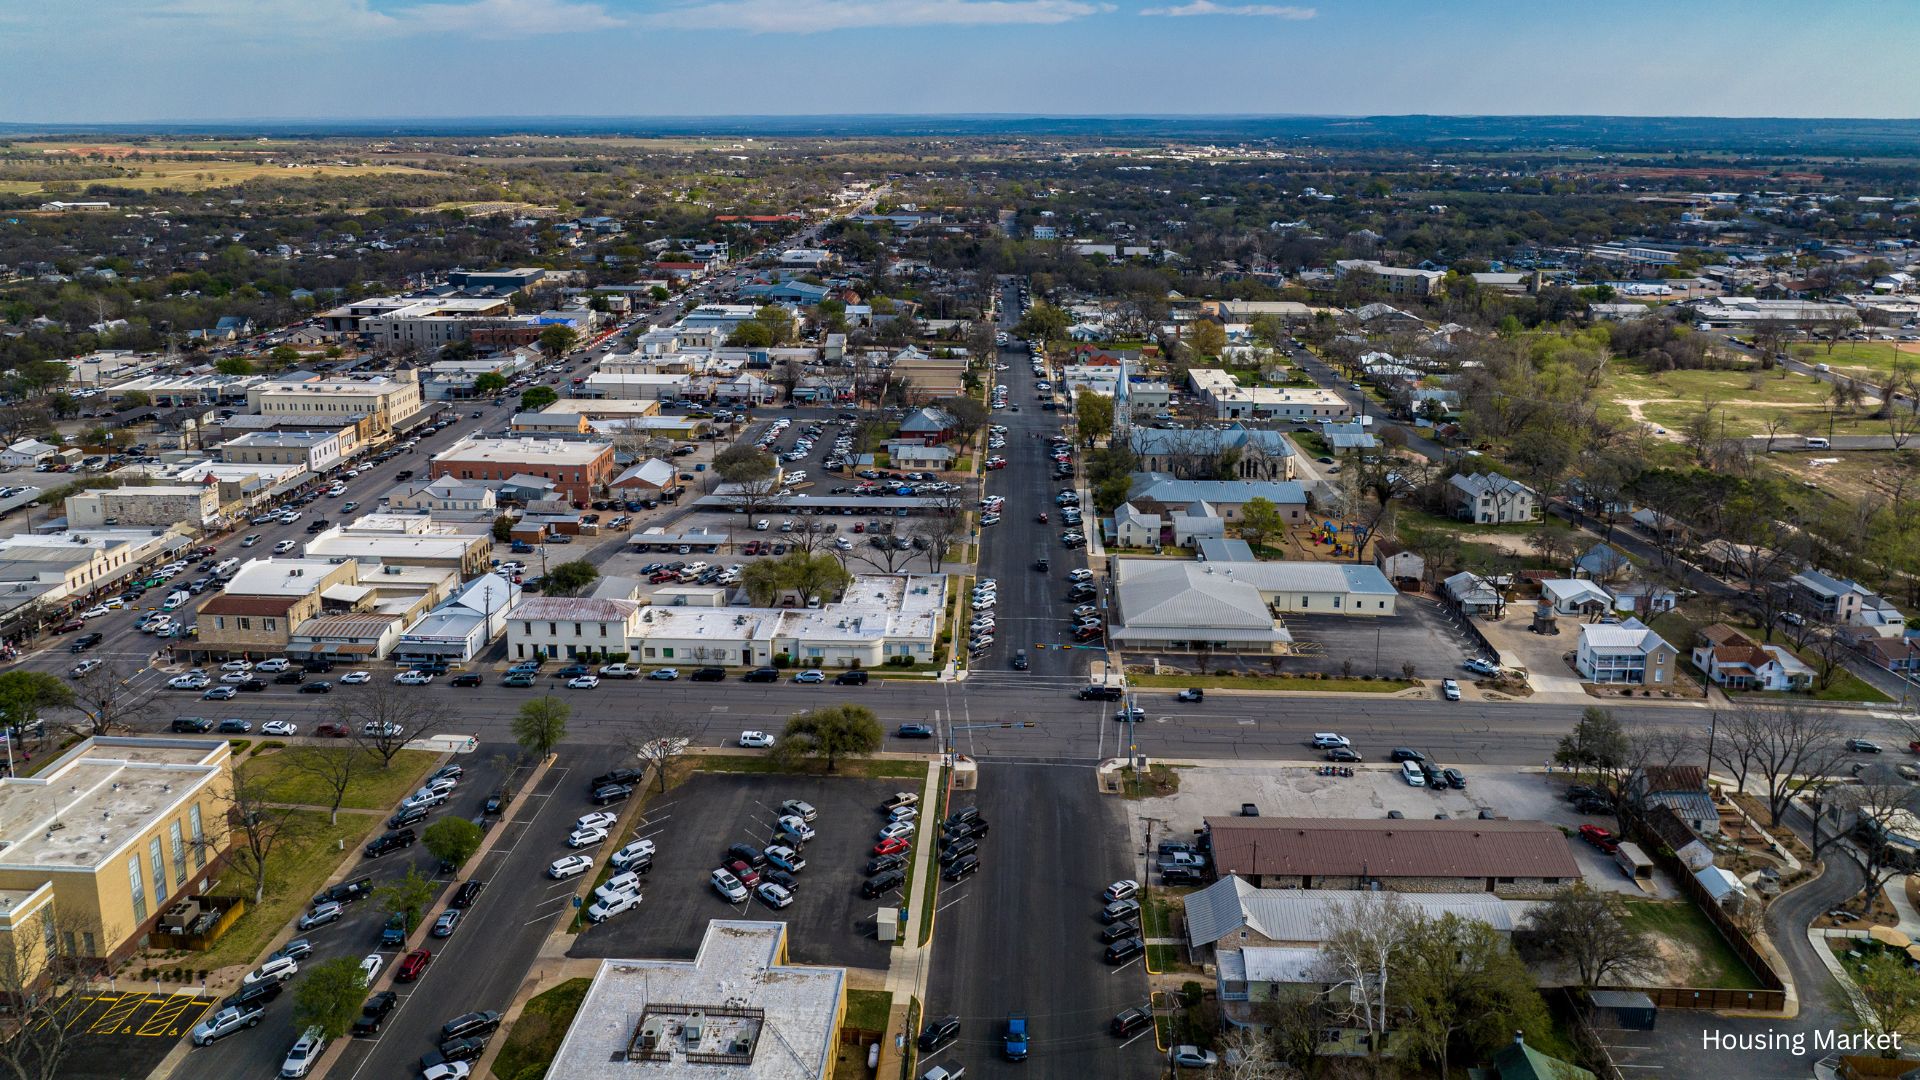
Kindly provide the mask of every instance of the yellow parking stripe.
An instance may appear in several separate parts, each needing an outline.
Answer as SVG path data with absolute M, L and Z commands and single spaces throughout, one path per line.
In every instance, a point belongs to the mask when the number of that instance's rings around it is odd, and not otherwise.
M 103 1006 L 108 1009 L 112 1008 L 113 1004 L 121 1000 L 125 995 L 95 995 L 88 998 L 86 1007 L 76 1010 L 64 1026 L 69 1028 L 93 1015 L 96 1005 Z
M 170 1027 L 177 1026 L 177 1022 L 182 1013 L 192 1005 L 201 1000 L 196 995 L 180 993 L 176 993 L 162 1003 L 140 1027 L 136 1034 L 141 1036 L 154 1037 L 166 1035 Z
M 88 1028 L 88 1034 L 114 1034 L 132 1015 L 141 1005 L 149 1000 L 147 995 L 139 993 L 125 995 Z

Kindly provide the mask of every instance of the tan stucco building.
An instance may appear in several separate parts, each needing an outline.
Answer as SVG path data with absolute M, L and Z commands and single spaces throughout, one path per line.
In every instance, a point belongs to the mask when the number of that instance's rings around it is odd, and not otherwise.
M 170 910 L 198 892 L 214 871 L 229 843 L 227 809 L 231 794 L 231 750 L 226 740 L 99 736 L 81 743 L 31 777 L 0 779 L 0 949 L 24 967 L 27 982 L 37 979 L 51 950 L 79 957 L 115 961 L 138 949 Z

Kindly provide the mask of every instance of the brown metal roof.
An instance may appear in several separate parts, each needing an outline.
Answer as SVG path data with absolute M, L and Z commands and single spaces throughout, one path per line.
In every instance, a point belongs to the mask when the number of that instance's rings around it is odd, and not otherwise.
M 210 600 L 199 609 L 198 615 L 284 615 L 292 609 L 298 598 L 290 597 L 273 597 L 234 595 L 221 595 Z
M 1565 836 L 1553 825 L 1535 821 L 1489 820 L 1350 820 L 1222 817 L 1205 819 L 1220 874 L 1267 875 L 1405 877 L 1542 877 L 1577 878 L 1580 873 Z

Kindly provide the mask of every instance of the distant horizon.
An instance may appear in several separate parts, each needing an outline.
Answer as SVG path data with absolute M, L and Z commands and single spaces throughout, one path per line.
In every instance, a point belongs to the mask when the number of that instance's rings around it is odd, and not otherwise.
M 1900 92 L 1920 40 L 1920 6 L 1863 0 L 1826 0 L 1813 18 L 1802 0 L 1743 0 L 1732 19 L 1724 5 L 1628 0 L 1599 5 L 1488 0 L 1340 0 L 1336 3 L 1263 0 L 73 0 L 55 5 L 0 4 L 0 102 L 18 124 L 183 126 L 188 125 L 433 122 L 509 117 L 1012 116 L 1030 117 L 1701 116 L 1819 121 L 1835 118 L 1911 119 L 1916 102 Z

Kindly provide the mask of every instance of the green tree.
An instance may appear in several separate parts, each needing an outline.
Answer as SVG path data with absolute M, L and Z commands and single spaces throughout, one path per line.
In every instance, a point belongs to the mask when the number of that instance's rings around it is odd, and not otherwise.
M 148 406 L 152 404 L 151 398 L 146 392 L 138 390 L 130 390 L 123 393 L 120 397 L 120 405 L 125 408 L 139 408 Z
M 852 575 L 831 553 L 795 550 L 777 558 L 757 560 L 747 565 L 742 572 L 741 584 L 756 605 L 771 606 L 783 590 L 793 590 L 806 599 L 819 598 L 823 600 L 844 590 L 852 579 Z
M 1920 975 L 1904 959 L 1886 951 L 1873 951 L 1863 963 L 1850 965 L 1851 993 L 1842 988 L 1838 995 L 1838 1005 L 1854 1012 L 1866 1034 L 1882 1038 L 1890 1036 L 1913 1039 L 1920 1036 Z M 1897 1056 L 1893 1051 L 1882 1051 L 1885 1057 Z
M 1113 434 L 1115 418 L 1114 398 L 1083 388 L 1075 396 L 1075 424 L 1077 432 L 1086 445 L 1090 445 Z
M 1392 979 L 1399 989 L 1397 1003 L 1407 1011 L 1407 1021 L 1398 1031 L 1404 1045 L 1410 1044 L 1416 1053 L 1437 1063 L 1443 1080 L 1448 1076 L 1454 1050 L 1475 1061 L 1506 1043 L 1515 1031 L 1539 1033 L 1551 1028 L 1546 1009 L 1532 977 L 1508 942 L 1489 924 L 1448 913 L 1436 919 L 1422 919 L 1402 942 Z
M 547 574 L 543 589 L 547 594 L 561 596 L 576 596 L 600 577 L 597 567 L 587 559 L 582 558 L 559 564 L 551 568 Z
M 494 520 L 491 529 L 492 538 L 497 542 L 504 543 L 510 541 L 513 525 L 513 517 L 502 515 Z
M 520 410 L 530 412 L 537 411 L 559 400 L 559 394 L 552 386 L 536 385 L 528 388 L 522 392 L 520 400 Z
M 1561 739 L 1553 757 L 1557 764 L 1606 776 L 1615 774 L 1626 765 L 1631 751 L 1630 741 L 1623 727 L 1608 709 L 1588 705 L 1573 730 Z
M 1253 546 L 1263 545 L 1268 538 L 1279 535 L 1284 532 L 1284 517 L 1276 505 L 1264 497 L 1256 497 L 1243 505 L 1238 530 L 1240 536 Z
M 579 339 L 579 333 L 570 326 L 555 324 L 547 327 L 541 331 L 538 337 L 538 344 L 550 357 L 560 357 L 573 350 Z
M 512 730 L 519 745 L 537 758 L 545 759 L 565 737 L 571 713 L 571 705 L 551 695 L 545 695 L 522 704 L 512 723 Z
M 317 1026 L 328 1040 L 345 1037 L 358 1015 L 368 988 L 358 960 L 352 956 L 340 956 L 305 966 L 295 992 L 295 1028 L 303 1030 Z
M 671 293 L 666 287 L 659 285 L 655 285 L 649 291 L 649 295 L 652 300 L 656 302 L 664 302 L 671 298 Z
M 300 352 L 289 345 L 282 344 L 275 347 L 268 352 L 269 357 L 276 361 L 284 364 L 298 361 L 300 357 Z
M 1193 356 L 1199 358 L 1216 358 L 1221 355 L 1227 344 L 1225 330 L 1221 325 L 1210 320 L 1202 320 L 1193 324 L 1187 340 L 1188 346 Z
M 725 346 L 737 348 L 769 348 L 775 344 L 773 332 L 766 324 L 754 319 L 749 319 L 737 324 L 724 341 Z
M 509 382 L 505 375 L 498 372 L 483 372 L 474 379 L 474 391 L 477 396 L 489 396 L 501 393 L 508 387 Z
M 0 674 L 0 718 L 8 732 L 17 732 L 37 719 L 45 710 L 71 707 L 75 700 L 73 692 L 59 677 L 43 672 L 16 669 Z
M 219 374 L 235 376 L 242 376 L 251 375 L 255 368 L 250 358 L 239 356 L 221 357 L 215 364 L 215 369 Z
M 404 915 L 409 930 L 418 924 L 423 913 L 431 906 L 438 894 L 439 888 L 431 878 L 422 875 L 417 868 L 410 866 L 404 876 L 379 887 L 374 892 L 382 910 L 388 914 L 399 913 Z
M 440 860 L 457 868 L 463 865 L 480 846 L 483 836 L 481 828 L 463 816 L 449 815 L 428 826 L 422 835 L 422 840 L 429 851 Z
M 775 752 L 785 759 L 816 758 L 823 759 L 828 772 L 835 772 L 839 759 L 872 753 L 882 745 L 883 733 L 879 720 L 869 708 L 857 705 L 834 705 L 795 715 L 788 721 Z
M 712 462 L 713 470 L 723 482 L 735 484 L 764 479 L 774 473 L 777 463 L 771 455 L 750 445 L 735 445 L 719 452 Z
M 1025 338 L 1052 341 L 1064 338 L 1071 323 L 1068 313 L 1062 309 L 1041 301 L 1035 301 L 1016 326 L 1016 332 Z

